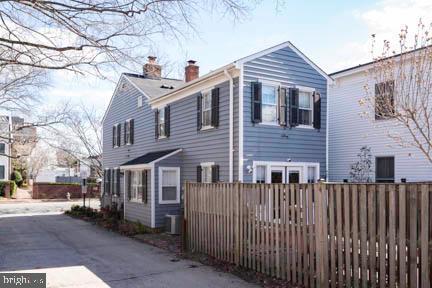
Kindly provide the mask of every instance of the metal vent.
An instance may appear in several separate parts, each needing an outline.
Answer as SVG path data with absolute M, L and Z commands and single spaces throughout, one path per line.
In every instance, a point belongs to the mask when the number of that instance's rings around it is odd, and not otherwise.
M 180 234 L 181 228 L 181 215 L 166 215 L 165 218 L 165 229 L 166 233 L 174 235 L 176 235 Z

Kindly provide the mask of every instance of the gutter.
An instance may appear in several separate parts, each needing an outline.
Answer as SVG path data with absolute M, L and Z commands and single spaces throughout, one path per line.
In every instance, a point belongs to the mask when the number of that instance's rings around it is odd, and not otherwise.
M 225 68 L 224 73 L 227 77 L 229 80 L 229 87 L 230 85 L 229 94 L 229 183 L 233 182 L 233 154 L 234 150 L 233 143 L 233 136 L 234 138 L 233 131 L 233 123 L 234 119 L 233 106 L 234 101 L 233 96 L 234 92 L 233 85 L 233 79 L 231 75 L 229 73 L 227 69 L 226 70 Z

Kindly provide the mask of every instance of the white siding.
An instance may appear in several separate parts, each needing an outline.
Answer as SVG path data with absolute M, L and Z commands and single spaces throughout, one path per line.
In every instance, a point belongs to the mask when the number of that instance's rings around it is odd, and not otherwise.
M 329 88 L 329 169 L 330 181 L 340 181 L 344 179 L 349 179 L 350 165 L 357 161 L 360 148 L 365 145 L 370 146 L 373 157 L 372 178 L 375 179 L 375 156 L 395 156 L 395 181 L 399 183 L 401 178 L 406 178 L 408 182 L 417 181 L 432 181 L 432 164 L 428 162 L 418 149 L 411 147 L 402 147 L 388 137 L 388 133 L 398 132 L 409 137 L 402 127 L 395 127 L 395 121 L 388 120 L 382 121 L 376 121 L 372 119 L 373 111 L 368 111 L 368 108 L 360 105 L 359 101 L 366 97 L 365 86 L 367 79 L 363 72 L 359 72 L 354 74 L 339 78 L 335 75 L 336 83 Z M 370 116 L 364 116 L 366 112 Z

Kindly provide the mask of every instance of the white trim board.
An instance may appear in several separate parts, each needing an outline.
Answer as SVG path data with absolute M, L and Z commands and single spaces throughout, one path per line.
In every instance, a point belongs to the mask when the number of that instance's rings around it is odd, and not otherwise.
M 159 205 L 170 204 L 180 204 L 180 194 L 181 186 L 180 167 L 159 167 L 158 170 L 158 203 Z M 176 200 L 162 200 L 162 175 L 163 171 L 175 171 L 176 173 Z

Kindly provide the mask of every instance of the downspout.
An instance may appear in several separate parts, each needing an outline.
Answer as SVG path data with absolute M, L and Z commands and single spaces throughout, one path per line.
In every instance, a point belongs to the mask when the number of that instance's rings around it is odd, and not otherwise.
M 229 87 L 230 85 L 229 94 L 229 183 L 233 182 L 233 158 L 234 146 L 233 148 L 234 143 L 233 138 L 234 136 L 233 131 L 234 109 L 233 104 L 234 106 L 234 101 L 233 96 L 234 98 L 233 78 L 225 68 L 224 73 L 227 77 L 229 80 Z
M 326 84 L 327 89 L 326 94 L 326 145 L 326 182 L 329 182 L 329 129 L 330 125 L 329 124 L 329 116 L 330 112 L 329 109 L 329 98 L 330 100 L 329 93 L 330 89 L 329 88 L 330 86 L 327 79 L 327 86 Z

